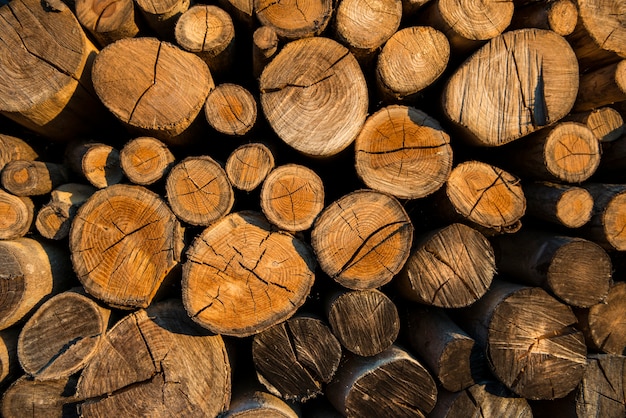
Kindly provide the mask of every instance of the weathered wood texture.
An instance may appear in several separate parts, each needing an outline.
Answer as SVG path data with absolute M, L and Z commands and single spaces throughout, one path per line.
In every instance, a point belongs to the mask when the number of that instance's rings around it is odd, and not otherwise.
M 75 379 L 61 379 L 42 381 L 35 380 L 25 375 L 14 382 L 4 393 L 2 399 L 1 412 L 3 417 L 8 418 L 20 418 L 26 416 L 41 418 L 47 417 L 52 418 L 62 418 L 67 416 L 76 415 L 76 410 L 75 406 L 76 398 L 73 393 L 76 384 Z

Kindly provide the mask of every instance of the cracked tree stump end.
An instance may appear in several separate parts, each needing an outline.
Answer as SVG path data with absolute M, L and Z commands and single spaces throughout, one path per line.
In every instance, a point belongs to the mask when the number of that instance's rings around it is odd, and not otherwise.
M 312 170 L 304 166 L 295 164 L 287 164 L 276 168 L 269 173 L 262 186 L 260 200 L 262 211 L 269 221 L 281 229 L 292 232 L 304 231 L 310 228 L 324 206 L 324 184 L 318 175 Z
M 229 156 L 225 165 L 225 169 L 229 179 L 235 188 L 245 191 L 251 191 L 258 187 L 275 167 L 275 162 L 273 153 L 268 147 L 261 143 L 249 143 L 241 146 L 235 149 Z
M 586 189 L 591 195 L 594 202 L 590 221 L 578 230 L 581 236 L 589 239 L 599 244 L 608 250 L 613 250 L 622 251 L 626 250 L 626 185 L 620 184 L 602 184 L 589 182 L 580 186 Z
M 333 13 L 333 2 L 330 0 L 286 0 L 282 1 L 268 0 L 253 0 L 254 13 L 261 25 L 270 27 L 274 29 L 280 38 L 290 40 L 320 35 L 326 28 L 330 20 Z
M 93 68 L 93 81 L 95 90 L 99 98 L 109 110 L 130 129 L 138 132 L 142 135 L 153 136 L 169 144 L 179 144 L 190 140 L 188 129 L 199 113 L 210 91 L 214 85 L 209 69 L 200 58 L 173 45 L 153 38 L 127 38 L 116 41 L 104 48 L 95 58 Z
M 225 83 L 217 86 L 208 96 L 204 106 L 204 114 L 209 125 L 217 131 L 226 135 L 239 136 L 245 135 L 255 126 L 257 119 L 257 105 L 254 97 L 245 87 L 235 84 L 229 83 Z
M 460 129 L 461 137 L 473 145 L 484 146 L 498 146 L 515 140 L 559 120 L 568 114 L 572 108 L 578 91 L 579 69 L 576 57 L 566 40 L 552 31 L 536 29 L 522 29 L 508 32 L 493 39 L 464 62 L 448 80 L 441 97 L 444 114 Z
M 563 397 L 573 390 L 580 382 L 585 371 L 587 350 L 582 332 L 572 326 L 577 322 L 576 317 L 569 306 L 559 302 L 542 289 L 537 287 L 527 287 L 507 282 L 494 280 L 491 289 L 483 297 L 470 307 L 465 309 L 458 318 L 469 333 L 486 351 L 490 365 L 495 377 L 516 394 L 531 400 L 547 400 Z
M 491 244 L 483 234 L 466 225 L 455 223 L 417 238 L 413 253 L 409 257 L 403 269 L 394 282 L 400 290 L 402 296 L 423 304 L 449 308 L 468 307 L 486 293 L 496 272 L 494 254 Z
M 0 239 L 4 240 L 20 238 L 26 235 L 30 230 L 32 226 L 34 217 L 34 202 L 28 197 L 23 197 L 15 196 L 0 189 Z
M 167 174 L 174 164 L 176 160 L 174 156 L 167 145 L 155 138 L 149 137 L 140 137 L 128 141 L 120 151 L 120 165 L 127 178 L 133 183 L 144 186 L 153 184 L 160 180 Z
M 120 155 L 118 150 L 110 145 L 104 143 L 84 142 L 71 142 L 66 149 L 65 155 L 67 164 L 76 173 L 87 180 L 90 184 L 99 189 L 122 182 L 123 174 L 120 163 Z
M 7 163 L 1 173 L 0 181 L 4 189 L 14 195 L 19 196 L 41 196 L 49 193 L 55 188 L 67 182 L 69 177 L 69 171 L 67 167 L 61 164 L 41 161 L 16 160 Z
M 131 0 L 75 0 L 75 11 L 77 19 L 81 24 L 93 37 L 98 42 L 101 48 L 120 39 L 127 38 L 132 38 L 138 35 L 140 31 L 139 15 L 135 10 L 135 3 Z
M 206 226 L 226 216 L 231 210 L 234 203 L 234 193 L 225 171 L 220 164 L 208 156 L 200 156 L 196 157 L 188 157 L 174 166 L 168 175 L 166 181 L 166 189 L 167 199 L 172 210 L 178 218 L 189 224 Z
M 99 350 L 81 374 L 77 387 L 77 396 L 80 400 L 79 408 L 84 416 L 112 416 L 122 411 L 129 416 L 166 416 L 215 417 L 228 408 L 231 394 L 231 372 L 230 361 L 221 335 L 214 335 L 198 326 L 190 320 L 179 300 L 167 300 L 127 315 L 108 331 Z
M 79 279 L 88 293 L 112 306 L 122 308 L 141 308 L 149 305 L 166 277 L 179 262 L 183 244 L 182 239 L 182 229 L 178 221 L 163 199 L 154 193 L 140 186 L 119 184 L 97 191 L 80 207 L 73 222 L 69 238 L 69 243 L 74 269 Z
M 50 380 L 67 378 L 84 367 L 98 350 L 109 324 L 110 310 L 99 305 L 94 301 L 83 294 L 81 290 L 77 288 L 54 296 L 41 305 L 25 324 L 20 333 L 17 348 L 18 357 L 22 368 L 28 374 L 37 380 Z
M 449 177 L 452 166 L 452 150 L 449 136 L 437 121 L 423 112 L 412 107 L 392 105 L 381 109 L 367 119 L 355 142 L 355 164 L 358 175 L 369 188 L 391 194 L 400 199 L 416 199 L 430 195 L 442 186 Z
M 264 69 L 260 78 L 260 102 L 267 120 L 275 132 L 285 143 L 304 154 L 316 157 L 328 157 L 338 153 L 347 147 L 354 141 L 367 117 L 368 105 L 368 92 L 365 79 L 357 61 L 347 49 L 332 39 L 320 37 L 302 39 L 288 43 L 282 49 Z
M 49 239 L 60 240 L 65 238 L 69 235 L 70 227 L 78 209 L 96 190 L 94 187 L 88 185 L 75 183 L 67 183 L 52 191 L 50 195 L 50 201 L 41 207 L 37 215 L 35 222 L 35 226 L 38 232 L 44 237 Z
M 323 271 L 344 287 L 355 290 L 377 288 L 387 283 L 401 270 L 409 255 L 413 234 L 413 226 L 406 212 L 398 200 L 390 195 L 370 190 L 358 190 L 342 197 L 325 208 L 315 221 L 311 234 L 311 243 Z
M 593 206 L 593 198 L 589 192 L 583 188 L 571 185 L 547 182 L 528 182 L 523 185 L 523 191 L 527 201 L 527 214 L 543 220 L 570 228 L 577 228 L 586 224 L 591 218 Z
M 267 389 L 271 393 L 284 399 L 304 402 L 322 393 L 324 385 L 331 381 L 339 365 L 342 353 L 340 343 L 331 332 L 327 324 L 319 319 L 309 316 L 299 315 L 272 327 L 254 336 L 252 347 L 252 355 L 258 379 Z
M 240 212 L 231 214 L 208 227 L 195 239 L 187 252 L 187 260 L 183 266 L 182 295 L 185 306 L 192 319 L 204 327 L 216 333 L 243 337 L 258 333 L 292 316 L 304 302 L 309 293 L 314 280 L 315 259 L 307 245 L 290 234 L 274 230 L 259 212 Z
M 252 58 L 253 72 L 253 76 L 257 79 L 261 74 L 264 67 L 268 64 L 278 51 L 279 41 L 278 36 L 274 28 L 266 26 L 260 26 L 254 31 L 252 40 L 253 44 Z
M 566 119 L 582 123 L 587 126 L 601 143 L 613 142 L 623 136 L 626 131 L 626 124 L 620 112 L 611 107 L 606 106 L 593 109 L 588 111 L 570 114 Z
M 4 418 L 22 418 L 26 416 L 54 418 L 62 418 L 66 416 L 66 408 L 71 411 L 71 407 L 77 400 L 74 394 L 76 382 L 76 378 L 67 378 L 43 381 L 35 380 L 24 374 L 12 384 L 4 393 L 2 397 L 1 414 Z

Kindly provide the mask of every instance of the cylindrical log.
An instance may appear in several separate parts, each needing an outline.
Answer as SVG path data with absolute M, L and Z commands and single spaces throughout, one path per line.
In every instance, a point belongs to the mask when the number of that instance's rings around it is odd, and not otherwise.
M 255 19 L 254 0 L 217 0 L 217 4 L 230 14 L 229 15 L 246 29 L 250 29 L 251 30 L 258 25 L 258 21 Z
M 585 183 L 582 187 L 584 188 L 592 195 L 594 203 L 590 221 L 577 231 L 580 235 L 597 243 L 609 250 L 613 250 L 622 251 L 626 250 L 626 234 L 622 234 L 626 229 L 626 185 L 618 184 Z
M 68 377 L 83 368 L 98 350 L 108 326 L 110 310 L 99 305 L 91 299 L 85 296 L 79 287 L 69 291 L 63 292 L 54 296 L 41 305 L 28 321 L 23 326 L 19 336 L 17 351 L 20 364 L 26 373 L 38 380 L 54 380 Z
M 432 26 L 447 35 L 453 54 L 466 55 L 487 41 L 500 35 L 510 24 L 514 10 L 514 5 L 512 0 L 499 1 L 495 0 L 484 1 L 466 0 L 462 1 L 448 0 L 434 0 L 429 2 L 417 13 L 417 22 L 422 25 Z
M 169 149 L 167 145 L 155 138 L 149 137 L 141 137 L 128 141 L 120 151 L 120 165 L 127 178 L 133 183 L 146 186 L 153 184 L 163 178 L 169 171 L 175 162 L 175 157 Z
M 523 185 L 523 191 L 526 198 L 527 206 L 527 214 L 543 220 L 570 228 L 577 228 L 582 226 L 590 220 L 592 214 L 593 204 L 593 198 L 589 192 L 585 189 L 577 186 L 546 182 L 528 182 Z
M 622 136 L 626 131 L 626 125 L 622 116 L 617 110 L 607 106 L 591 110 L 585 112 L 575 113 L 568 116 L 567 119 L 586 124 L 591 130 L 600 142 L 610 142 L 615 140 Z
M 259 418 L 263 417 L 282 418 L 299 418 L 298 413 L 290 406 L 279 398 L 268 393 L 260 391 L 242 393 L 239 396 L 233 395 L 229 409 L 220 417 L 225 418 Z
M 20 330 L 17 326 L 0 331 L 0 388 L 4 388 L 7 383 L 12 383 L 12 380 L 17 377 L 22 373 L 17 354 L 17 343 Z
M 95 187 L 101 189 L 121 182 L 123 178 L 123 172 L 120 165 L 120 155 L 118 150 L 107 144 L 103 143 L 76 142 L 68 145 L 66 149 L 66 156 L 68 165 L 78 174 L 79 174 Z
M 138 15 L 135 11 L 135 2 L 131 0 L 75 0 L 75 11 L 77 19 L 81 24 L 97 41 L 101 46 L 105 46 L 120 39 L 136 37 L 140 32 L 140 26 Z
M 166 277 L 174 267 L 178 265 L 183 246 L 182 229 L 175 216 L 164 201 L 156 194 L 140 186 L 119 184 L 97 191 L 80 207 L 74 220 L 70 231 L 69 242 L 73 265 L 79 279 L 88 293 L 114 307 L 129 308 L 145 307 L 149 305 Z
M 358 134 L 367 116 L 368 106 L 368 93 L 365 79 L 357 61 L 347 49 L 331 39 L 320 37 L 302 39 L 288 43 L 264 69 L 259 80 L 260 88 L 260 100 L 265 117 L 278 136 L 288 145 L 305 154 L 319 157 L 330 156 L 338 153 L 351 144 Z
M 187 252 L 187 260 L 183 266 L 182 295 L 185 308 L 194 321 L 216 333 L 238 336 L 248 336 L 262 331 L 291 317 L 304 302 L 309 293 L 314 280 L 315 259 L 306 245 L 290 234 L 273 230 L 271 226 L 258 212 L 240 212 L 228 215 L 204 230 L 193 242 Z
M 466 389 L 455 393 L 440 390 L 437 403 L 428 418 L 441 418 L 472 417 L 476 416 L 491 417 L 533 418 L 533 412 L 527 400 L 513 394 L 505 387 L 501 384 L 496 382 L 482 382 L 473 385 Z
M 521 226 L 520 218 L 524 215 L 526 207 L 526 200 L 518 178 L 499 168 L 483 162 L 472 160 L 460 164 L 453 168 L 444 188 L 438 193 L 439 203 L 436 209 L 442 217 L 450 218 L 450 220 L 468 222 L 485 232 L 495 233 L 518 230 Z
M 18 0 L 0 9 L 0 113 L 43 136 L 58 140 L 70 139 L 78 135 L 88 133 L 101 126 L 106 113 L 93 93 L 91 82 L 92 61 L 97 51 L 93 44 L 88 40 L 70 8 L 60 1 L 43 2 L 36 0 Z
M 177 44 L 185 50 L 194 53 L 204 60 L 213 75 L 223 74 L 233 65 L 235 42 L 235 29 L 230 15 L 218 6 L 197 4 L 184 12 L 177 21 L 175 29 L 175 36 Z
M 626 57 L 626 27 L 622 19 L 623 4 L 616 0 L 577 0 L 579 19 L 575 31 L 567 38 L 575 51 L 581 66 L 581 70 L 585 71 L 590 68 L 604 65 Z
M 59 240 L 66 238 L 69 234 L 71 224 L 78 209 L 96 190 L 94 187 L 82 184 L 74 183 L 69 183 L 59 187 L 51 192 L 51 198 L 50 202 L 41 207 L 37 215 L 35 223 L 36 228 L 39 233 L 46 238 L 50 239 Z
M 301 4 L 296 0 L 286 0 L 279 3 L 271 0 L 254 0 L 254 13 L 261 25 L 272 27 L 280 38 L 291 40 L 319 35 L 325 30 L 333 13 L 333 2 L 330 0 L 308 0 Z
M 17 160 L 34 160 L 39 157 L 38 153 L 25 141 L 17 137 L 8 135 L 0 134 L 0 170 L 2 170 L 7 163 Z
M 358 190 L 342 197 L 325 208 L 315 221 L 311 234 L 311 242 L 321 268 L 324 272 L 344 287 L 357 290 L 362 289 L 372 289 L 386 284 L 401 270 L 409 255 L 413 234 L 413 225 L 402 205 L 390 195 L 370 190 Z
M 152 30 L 158 34 L 159 38 L 172 42 L 175 38 L 175 27 L 177 22 L 181 16 L 190 6 L 190 0 L 136 0 L 135 3 L 140 13 Z
M 74 378 L 69 379 L 67 378 L 54 380 L 42 381 L 34 380 L 25 375 L 14 382 L 4 393 L 2 397 L 1 414 L 4 418 L 22 418 L 26 416 L 37 418 L 62 418 L 68 416 L 78 416 L 75 405 L 76 399 L 74 392 L 76 383 Z
M 578 21 L 578 11 L 576 3 L 571 0 L 543 0 L 529 3 L 515 9 L 511 23 L 508 29 L 512 30 L 526 28 L 535 28 L 551 30 L 561 36 L 566 36 L 571 34 L 574 30 Z
M 449 316 L 443 310 L 435 308 L 414 308 L 408 313 L 407 322 L 407 329 L 410 345 L 415 352 L 425 363 L 440 383 L 442 387 L 451 392 L 457 392 L 474 385 L 476 379 L 474 373 L 477 368 L 477 353 L 479 349 L 474 340 L 470 336 L 451 320 Z
M 605 300 L 584 310 L 577 312 L 580 326 L 585 336 L 586 343 L 591 349 L 610 354 L 626 355 L 626 324 L 623 319 L 626 314 L 626 282 L 618 282 L 612 285 Z
M 95 91 L 102 102 L 116 117 L 133 130 L 143 135 L 156 137 L 171 145 L 191 140 L 188 128 L 200 112 L 208 94 L 214 85 L 209 69 L 200 58 L 173 45 L 153 38 L 128 38 L 114 42 L 103 49 L 96 57 L 93 67 L 93 80 Z
M 530 179 L 570 183 L 580 183 L 586 180 L 594 174 L 600 163 L 600 143 L 589 127 L 581 123 L 571 122 L 560 122 L 535 132 L 522 139 L 503 148 L 501 152 L 508 157 L 505 164 L 524 178 Z
M 0 177 L 3 188 L 12 194 L 18 196 L 36 196 L 48 194 L 55 188 L 67 182 L 69 177 L 69 170 L 63 165 L 57 163 L 37 161 L 20 160 L 16 160 L 7 164 L 2 171 Z
M 34 205 L 32 200 L 28 197 L 23 197 L 15 196 L 0 189 L 0 240 L 6 240 L 17 239 L 27 234 L 31 228 L 34 217 Z
M 394 282 L 398 287 L 402 296 L 423 304 L 449 308 L 455 308 L 469 306 L 485 294 L 489 288 L 496 271 L 495 258 L 491 244 L 481 233 L 466 225 L 456 223 L 416 238 L 413 251 L 402 270 Z
M 396 306 L 385 294 L 380 291 L 374 289 L 368 290 L 348 291 L 333 295 L 327 304 L 326 311 L 329 323 L 333 332 L 343 347 L 354 354 L 361 356 L 373 356 L 382 352 L 390 347 L 395 341 L 399 333 L 400 325 L 400 320 Z
M 227 135 L 240 136 L 249 132 L 255 125 L 257 118 L 257 107 L 255 98 L 249 91 L 242 86 L 230 83 L 225 83 L 217 86 L 211 91 L 206 100 L 204 107 L 204 113 L 209 125 L 219 132 Z
M 402 0 L 381 0 L 372 5 L 365 0 L 344 0 L 338 3 L 337 9 L 334 14 L 334 25 L 335 39 L 345 45 L 355 56 L 358 60 L 365 64 L 369 63 L 378 51 L 399 28 L 402 15 Z
M 581 238 L 571 237 L 533 229 L 524 229 L 516 233 L 497 237 L 492 240 L 497 256 L 497 268 L 499 272 L 528 285 L 542 287 L 568 305 L 576 307 L 589 307 L 605 300 L 612 281 L 612 265 L 610 257 L 599 245 Z
M 310 228 L 324 206 L 324 184 L 318 175 L 312 170 L 304 166 L 295 164 L 286 164 L 276 168 L 269 173 L 262 186 L 260 200 L 262 211 L 269 221 L 282 229 L 293 232 L 303 231 Z
M 278 36 L 274 28 L 267 26 L 261 26 L 254 31 L 252 41 L 252 53 L 253 75 L 255 79 L 260 76 L 264 68 L 271 60 L 278 51 Z
M 542 289 L 537 287 L 527 287 L 507 282 L 494 280 L 489 292 L 482 298 L 458 316 L 461 324 L 477 342 L 486 349 L 490 365 L 496 377 L 513 392 L 527 399 L 553 399 L 565 396 L 579 384 L 585 369 L 587 351 L 582 333 L 571 326 L 576 323 L 576 318 L 570 307 L 559 302 Z
M 452 149 L 449 136 L 437 121 L 423 112 L 412 107 L 394 105 L 383 108 L 369 117 L 355 141 L 355 163 L 357 174 L 368 187 L 391 194 L 401 199 L 417 199 L 431 194 L 441 187 L 449 177 L 452 166 Z
M 327 386 L 327 396 L 335 408 L 348 418 L 393 416 L 394 417 L 424 417 L 434 408 L 437 396 L 437 388 L 432 377 L 422 364 L 408 353 L 397 346 L 393 346 L 378 355 L 371 357 L 350 356 L 346 361 L 342 363 L 333 381 Z
M 8 328 L 24 318 L 49 297 L 65 289 L 73 278 L 67 252 L 62 248 L 30 238 L 21 238 L 10 241 L 0 241 L 0 301 L 0 330 Z
M 241 146 L 235 149 L 229 156 L 225 165 L 225 170 L 232 185 L 236 188 L 245 191 L 252 191 L 262 183 L 270 172 L 274 169 L 275 163 L 273 154 L 269 148 L 261 143 L 249 143 Z
M 602 143 L 602 156 L 597 173 L 597 178 L 614 183 L 622 183 L 626 182 L 626 132 L 625 135 L 614 141 Z
M 166 181 L 166 187 L 167 199 L 171 208 L 178 218 L 189 224 L 206 226 L 228 214 L 232 208 L 234 201 L 234 194 L 226 173 L 219 163 L 208 156 L 201 156 L 197 157 L 188 157 L 174 166 L 168 175 Z
M 383 46 L 376 63 L 376 85 L 381 98 L 388 102 L 415 99 L 417 94 L 435 82 L 442 74 L 446 68 L 450 57 L 450 48 L 448 40 L 443 33 L 429 26 L 413 26 L 396 31 Z
M 323 385 L 330 382 L 334 375 L 341 359 L 342 350 L 339 342 L 324 322 L 316 318 L 300 315 L 276 325 L 254 336 L 252 347 L 252 356 L 259 381 L 273 394 L 284 399 L 304 402 L 322 393 Z
M 573 109 L 577 113 L 612 104 L 616 102 L 626 101 L 626 60 L 622 60 L 617 62 L 587 73 L 581 75 L 578 93 Z
M 113 416 L 122 412 L 128 416 L 182 416 L 215 417 L 227 409 L 231 394 L 231 370 L 229 357 L 221 335 L 214 335 L 199 327 L 190 320 L 179 300 L 167 300 L 130 314 L 118 322 L 105 336 L 101 347 L 83 371 L 78 382 L 77 395 L 81 401 L 80 408 L 82 416 Z
M 443 113 L 461 130 L 461 138 L 475 145 L 484 146 L 498 146 L 522 137 L 566 116 L 572 108 L 578 91 L 579 70 L 575 55 L 566 40 L 553 32 L 539 29 L 525 29 L 507 32 L 491 41 L 463 63 L 449 79 L 442 94 Z M 500 1 L 491 3 L 500 7 Z

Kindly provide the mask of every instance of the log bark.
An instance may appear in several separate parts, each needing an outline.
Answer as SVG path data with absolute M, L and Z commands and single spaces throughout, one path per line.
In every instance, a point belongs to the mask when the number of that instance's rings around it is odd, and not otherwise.
M 462 416 L 502 417 L 517 418 L 533 418 L 533 411 L 526 399 L 516 396 L 499 383 L 487 381 L 475 384 L 464 390 L 454 393 L 443 391 L 440 392 L 436 405 L 429 417 L 436 418 L 452 418 Z
M 4 390 L 4 388 L 22 373 L 17 354 L 17 344 L 20 328 L 15 327 L 0 331 L 0 389 Z
M 3 187 L 5 190 L 16 196 L 38 196 L 48 194 L 55 188 L 67 182 L 69 177 L 69 170 L 63 165 L 57 163 L 37 161 L 20 160 L 16 160 L 7 164 L 2 171 L 0 179 Z
M 0 241 L 0 298 L 3 302 L 0 306 L 0 330 L 10 327 L 28 316 L 47 299 L 69 287 L 72 279 L 71 269 L 66 251 L 60 247 L 30 238 L 20 238 L 12 241 Z
M 0 86 L 0 113 L 31 130 L 54 140 L 67 140 L 76 136 L 92 132 L 106 121 L 106 113 L 93 92 L 91 81 L 92 60 L 98 51 L 87 38 L 71 10 L 60 1 L 45 3 L 35 0 L 20 0 L 11 2 L 0 9 Z
M 74 7 L 75 13 L 78 20 L 81 24 L 93 37 L 98 43 L 102 47 L 121 39 L 135 37 L 140 34 L 142 24 L 139 19 L 139 13 L 135 11 L 135 3 L 130 0 L 76 0 Z
M 238 336 L 247 336 L 258 333 L 291 317 L 304 302 L 309 293 L 314 280 L 315 259 L 306 245 L 291 234 L 273 231 L 270 224 L 257 212 L 240 212 L 231 214 L 204 230 L 193 242 L 187 252 L 187 260 L 183 266 L 182 289 L 183 302 L 191 318 L 204 327 L 216 333 Z
M 584 310 L 577 312 L 580 327 L 585 335 L 585 340 L 590 349 L 609 354 L 626 355 L 626 325 L 622 319 L 626 313 L 626 283 L 622 282 L 618 282 L 612 285 L 605 300 Z
M 402 2 L 398 0 L 382 0 L 374 4 L 369 3 L 363 0 L 345 0 L 339 3 L 334 14 L 334 27 L 335 39 L 345 45 L 361 63 L 368 64 L 380 49 L 399 28 L 402 15 Z
M 284 399 L 304 402 L 317 396 L 322 393 L 323 385 L 331 381 L 339 365 L 342 352 L 341 345 L 324 322 L 313 317 L 299 315 L 272 327 L 254 336 L 252 347 L 252 355 L 258 379 L 267 389 L 271 393 Z
M 577 228 L 586 224 L 591 218 L 594 200 L 590 193 L 585 189 L 577 186 L 546 182 L 530 182 L 523 185 L 523 190 L 527 203 L 527 214 L 543 220 L 570 228 Z
M 4 418 L 21 418 L 25 416 L 36 418 L 60 418 L 77 415 L 75 405 L 76 399 L 73 392 L 76 384 L 75 379 L 63 379 L 44 381 L 33 380 L 27 376 L 22 376 L 11 385 L 4 393 L 2 397 L 1 413 Z
M 495 258 L 491 244 L 480 232 L 466 225 L 455 223 L 416 238 L 413 251 L 401 272 L 397 275 L 395 282 L 402 296 L 422 304 L 448 308 L 456 308 L 469 306 L 485 294 L 489 288 L 496 271 Z
M 481 366 L 479 358 L 479 349 L 474 340 L 470 336 L 451 320 L 444 310 L 434 308 L 414 307 L 407 314 L 407 330 L 410 346 L 419 357 L 424 360 L 426 365 L 444 389 L 451 392 L 458 392 L 475 384 L 477 371 Z
M 186 141 L 191 141 L 192 129 L 188 129 L 201 110 L 209 91 L 213 89 L 214 85 L 209 69 L 200 58 L 173 45 L 153 38 L 120 39 L 104 48 L 94 60 L 93 71 L 93 80 L 96 93 L 105 106 L 121 121 L 133 131 L 146 136 L 152 136 L 162 140 L 170 145 L 177 145 Z
M 231 211 L 234 201 L 234 194 L 226 173 L 220 164 L 207 155 L 197 157 L 188 157 L 174 166 L 168 175 L 166 181 L 166 191 L 168 203 L 178 218 L 187 223 L 194 225 L 201 225 L 205 226 L 222 218 Z
M 248 417 L 253 418 L 258 417 L 269 416 L 277 418 L 299 418 L 298 413 L 286 403 L 279 398 L 268 393 L 260 391 L 255 391 L 242 394 L 232 399 L 228 410 L 221 416 L 224 418 L 244 418 Z
M 304 154 L 319 157 L 327 157 L 338 153 L 351 144 L 358 134 L 367 116 L 368 100 L 368 93 L 365 79 L 357 61 L 347 49 L 331 39 L 320 37 L 303 39 L 288 43 L 263 70 L 259 81 L 261 106 L 268 122 L 279 137 L 290 146 Z
M 498 257 L 497 264 L 498 272 L 528 285 L 542 287 L 568 305 L 582 308 L 592 306 L 605 300 L 612 282 L 612 264 L 609 255 L 598 245 L 585 239 L 561 235 L 546 231 L 526 229 L 514 234 L 496 237 L 492 241 Z
M 33 223 L 34 215 L 34 202 L 28 197 L 21 197 L 15 196 L 0 189 L 0 239 L 5 240 L 10 240 L 19 238 L 25 236 L 30 230 Z
M 333 14 L 333 2 L 329 0 L 309 0 L 300 5 L 296 0 L 283 1 L 279 3 L 268 0 L 253 0 L 254 13 L 261 25 L 272 27 L 280 38 L 290 40 L 320 35 L 326 28 Z
M 274 155 L 268 147 L 261 143 L 249 143 L 241 146 L 235 149 L 229 156 L 225 165 L 225 170 L 232 185 L 236 188 L 245 191 L 251 191 L 258 187 L 275 167 Z
M 449 136 L 437 121 L 425 113 L 412 107 L 393 105 L 384 107 L 369 117 L 355 141 L 355 164 L 357 173 L 366 185 L 372 189 L 391 194 L 400 199 L 415 199 L 424 197 L 433 193 L 445 183 L 452 169 L 452 149 Z
M 118 184 L 96 192 L 79 209 L 72 225 L 69 238 L 69 243 L 74 269 L 87 292 L 98 299 L 114 307 L 127 308 L 145 307 L 150 304 L 168 274 L 178 265 L 182 249 L 182 228 L 172 212 L 159 196 L 143 187 Z
M 617 184 L 584 183 L 583 187 L 592 195 L 594 203 L 592 212 L 592 216 L 589 222 L 578 231 L 580 235 L 599 244 L 608 250 L 613 250 L 622 251 L 626 250 L 626 235 L 623 233 L 626 227 L 626 185 Z
M 578 11 L 576 3 L 570 0 L 545 0 L 543 1 L 531 2 L 521 7 L 517 7 L 514 12 L 511 23 L 508 29 L 513 30 L 525 28 L 536 28 L 554 31 L 557 34 L 564 37 L 570 35 L 576 27 L 578 20 Z
M 383 46 L 376 63 L 376 83 L 377 91 L 386 102 L 412 101 L 418 98 L 418 93 L 431 85 L 442 75 L 448 64 L 450 57 L 450 46 L 447 38 L 443 33 L 429 26 L 413 26 L 396 31 Z
M 335 378 L 327 388 L 327 395 L 334 407 L 346 417 L 386 416 L 401 417 L 424 417 L 433 409 L 437 396 L 437 390 L 434 380 L 421 363 L 407 352 L 393 345 L 384 352 L 372 357 L 350 356 L 341 366 Z
M 617 110 L 607 106 L 579 113 L 570 114 L 567 119 L 586 124 L 600 142 L 610 142 L 616 140 L 626 132 L 626 125 L 622 116 Z
M 153 184 L 157 182 L 167 175 L 175 162 L 175 158 L 167 145 L 155 138 L 149 137 L 139 137 L 132 140 L 128 141 L 120 151 L 120 165 L 125 176 L 133 183 L 145 186 Z
M 438 201 L 436 208 L 440 216 L 453 221 L 461 221 L 479 229 L 480 232 L 492 234 L 504 232 L 514 232 L 521 227 L 521 218 L 524 214 L 526 209 L 526 200 L 518 178 L 508 172 L 489 164 L 475 160 L 471 160 L 460 164 L 453 168 L 444 188 L 435 196 Z
M 208 96 L 204 106 L 204 113 L 209 125 L 217 131 L 224 134 L 235 136 L 241 136 L 246 134 L 255 126 L 257 119 L 257 107 L 255 98 L 247 89 L 240 85 L 229 83 L 225 83 L 217 86 Z
M 617 62 L 587 73 L 581 75 L 578 93 L 573 109 L 576 112 L 581 112 L 608 105 L 618 102 L 626 101 L 626 60 L 622 60 Z
M 159 38 L 168 41 L 173 41 L 175 38 L 175 26 L 181 15 L 189 9 L 190 5 L 190 0 L 137 0 L 135 3 L 140 13 L 152 30 L 158 34 Z
M 333 295 L 328 302 L 326 308 L 326 313 L 329 323 L 334 334 L 345 349 L 357 355 L 367 357 L 376 355 L 388 349 L 395 342 L 400 330 L 400 319 L 396 306 L 385 294 L 378 290 L 369 290 L 347 291 Z
M 565 396 L 579 384 L 585 369 L 587 351 L 582 333 L 571 326 L 576 323 L 576 318 L 570 307 L 559 302 L 542 289 L 537 287 L 526 287 L 502 281 L 494 281 L 488 293 L 459 316 L 461 324 L 480 345 L 485 347 L 491 368 L 495 376 L 508 388 L 518 395 L 528 399 L 553 399 Z
M 442 94 L 442 102 L 444 113 L 461 131 L 463 139 L 474 145 L 483 146 L 498 146 L 515 140 L 559 120 L 568 114 L 574 104 L 578 90 L 579 71 L 575 55 L 565 39 L 551 31 L 536 29 L 525 29 L 507 32 L 495 38 L 465 61 L 449 79 Z
M 101 189 L 119 183 L 123 180 L 123 172 L 120 165 L 120 154 L 118 150 L 110 145 L 104 143 L 88 142 L 75 142 L 69 144 L 66 150 L 66 154 L 67 162 L 74 172 L 80 175 L 96 188 Z
M 80 409 L 83 416 L 110 416 L 122 411 L 130 416 L 146 416 L 150 415 L 169 416 L 179 414 L 183 416 L 216 416 L 227 409 L 231 394 L 231 367 L 224 341 L 220 335 L 213 335 L 195 325 L 189 318 L 179 300 L 167 300 L 130 314 L 123 318 L 106 334 L 101 348 L 83 371 L 78 382 L 77 395 L 81 400 Z M 106 375 L 102 374 L 103 369 L 107 371 Z
M 9 162 L 17 160 L 34 160 L 39 158 L 39 154 L 26 142 L 22 139 L 17 137 L 3 134 L 0 134 L 0 170 L 2 170 Z
M 252 41 L 252 53 L 253 75 L 255 79 L 260 76 L 264 68 L 271 60 L 278 51 L 279 41 L 278 36 L 274 28 L 267 26 L 261 26 L 254 31 Z
M 279 228 L 287 231 L 296 232 L 310 229 L 315 220 L 324 207 L 324 185 L 320 177 L 312 170 L 303 165 L 293 164 L 287 164 L 278 167 L 271 171 L 265 180 L 261 189 L 260 201 L 261 209 L 268 220 Z
M 17 351 L 20 364 L 25 372 L 37 380 L 55 380 L 69 377 L 76 372 L 81 370 L 97 352 L 109 324 L 110 310 L 99 305 L 94 301 L 86 296 L 79 287 L 56 295 L 40 306 L 37 310 L 23 326 L 18 340 Z
M 47 239 L 61 240 L 65 238 L 69 235 L 70 227 L 78 209 L 96 190 L 93 186 L 75 183 L 67 183 L 52 191 L 50 201 L 41 207 L 37 214 L 35 225 L 38 232 Z
M 194 53 L 204 60 L 213 75 L 223 75 L 232 67 L 234 60 L 235 38 L 235 29 L 230 15 L 222 9 L 213 5 L 195 5 L 188 9 L 178 18 L 175 29 L 176 43 L 185 50 Z
M 413 225 L 402 205 L 393 196 L 370 190 L 359 190 L 344 196 L 327 206 L 317 218 L 311 232 L 311 242 L 320 266 L 323 271 L 341 285 L 353 290 L 372 289 L 388 283 L 402 268 L 408 257 L 413 235 Z

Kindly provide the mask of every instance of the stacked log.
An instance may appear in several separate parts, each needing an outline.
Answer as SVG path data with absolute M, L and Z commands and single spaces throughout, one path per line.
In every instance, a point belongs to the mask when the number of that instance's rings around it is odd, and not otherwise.
M 179 0 L 7 0 L 0 7 L 0 415 L 7 417 L 35 416 L 348 417 L 405 417 L 512 416 L 623 417 L 625 413 L 626 315 L 626 123 L 626 26 L 619 1 L 581 0 L 401 0 L 309 0 L 223 0 L 211 5 Z

